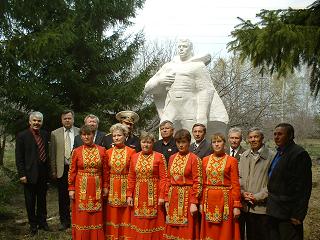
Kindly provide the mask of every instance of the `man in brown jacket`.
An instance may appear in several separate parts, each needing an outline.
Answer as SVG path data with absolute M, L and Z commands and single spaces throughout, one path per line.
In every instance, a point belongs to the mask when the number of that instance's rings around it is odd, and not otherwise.
M 68 190 L 68 176 L 69 166 L 71 159 L 71 152 L 74 144 L 74 140 L 75 136 L 79 135 L 79 128 L 74 126 L 74 112 L 71 110 L 64 110 L 61 115 L 61 119 L 62 127 L 52 131 L 51 136 L 50 154 L 52 175 L 53 179 L 57 180 L 58 193 L 59 213 L 61 225 L 59 226 L 59 230 L 63 231 L 70 227 L 71 222 L 70 213 L 70 202 Z
M 266 147 L 263 142 L 264 138 L 264 135 L 261 129 L 254 127 L 249 130 L 248 135 L 248 140 L 251 148 L 247 150 L 241 155 L 239 166 L 240 174 L 240 182 L 243 208 L 240 220 L 242 240 L 245 234 L 248 240 L 267 240 L 268 238 L 267 220 L 266 209 L 266 200 L 268 196 L 267 186 L 268 180 L 268 170 L 275 153 Z M 243 232 L 245 228 L 246 234 Z

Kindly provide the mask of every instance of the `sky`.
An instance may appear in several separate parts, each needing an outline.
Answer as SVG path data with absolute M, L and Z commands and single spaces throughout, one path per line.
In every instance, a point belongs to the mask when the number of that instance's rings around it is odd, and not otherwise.
M 258 12 L 262 9 L 272 10 L 277 9 L 287 9 L 289 6 L 293 8 L 305 8 L 316 0 L 224 0 L 220 1 L 214 0 L 146 0 L 144 7 L 138 12 L 138 16 L 133 20 L 135 24 L 132 31 L 137 31 L 143 29 L 147 41 L 155 41 L 162 43 L 167 41 L 174 42 L 182 38 L 188 38 L 193 42 L 195 54 L 204 54 L 209 53 L 216 57 L 222 57 L 227 55 L 226 44 L 232 40 L 230 34 L 236 25 L 240 23 L 237 17 L 247 20 L 258 21 L 255 17 Z

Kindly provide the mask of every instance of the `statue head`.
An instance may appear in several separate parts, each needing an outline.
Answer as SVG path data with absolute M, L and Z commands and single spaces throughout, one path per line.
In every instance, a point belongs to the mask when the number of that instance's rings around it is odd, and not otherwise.
M 178 43 L 178 52 L 181 61 L 185 61 L 189 59 L 189 58 L 193 56 L 193 46 L 192 42 L 188 39 L 180 39 Z

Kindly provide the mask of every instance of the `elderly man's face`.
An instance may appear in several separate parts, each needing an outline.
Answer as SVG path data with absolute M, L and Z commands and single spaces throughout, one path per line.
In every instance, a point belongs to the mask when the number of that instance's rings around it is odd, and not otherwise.
M 263 136 L 259 133 L 261 132 L 255 131 L 248 133 L 248 140 L 252 150 L 255 151 L 259 150 L 262 147 L 263 143 Z
M 185 60 L 189 58 L 191 54 L 191 50 L 192 51 L 190 43 L 184 41 L 180 41 L 178 47 L 178 51 L 179 55 L 182 60 Z
M 71 112 L 69 113 L 63 114 L 61 117 L 62 124 L 66 129 L 70 129 L 73 126 L 74 122 L 74 118 Z
M 162 138 L 164 139 L 168 139 L 172 137 L 173 135 L 174 130 L 172 126 L 168 123 L 164 124 L 164 125 L 160 127 L 160 133 Z
M 277 127 L 274 131 L 274 139 L 275 143 L 278 147 L 282 147 L 286 145 L 289 141 L 289 138 L 287 130 L 283 127 Z
M 241 139 L 241 134 L 238 132 L 232 132 L 229 134 L 229 138 L 228 138 L 230 145 L 232 149 L 237 149 L 240 145 L 242 138 Z
M 123 121 L 120 123 L 128 127 L 129 131 L 129 133 L 131 133 L 133 129 L 134 124 L 130 122 L 123 120 L 125 121 Z
M 34 130 L 39 130 L 41 127 L 43 123 L 42 119 L 38 117 L 34 116 L 32 117 L 31 117 L 29 121 L 30 127 Z
M 96 131 L 98 128 L 98 123 L 96 118 L 94 118 L 88 117 L 85 122 L 85 125 L 89 126 L 94 130 Z

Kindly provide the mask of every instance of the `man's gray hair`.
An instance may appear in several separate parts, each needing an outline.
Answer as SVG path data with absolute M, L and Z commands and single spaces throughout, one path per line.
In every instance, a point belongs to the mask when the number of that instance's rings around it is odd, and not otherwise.
M 88 114 L 84 119 L 84 124 L 88 118 L 92 118 L 96 119 L 96 120 L 99 125 L 99 119 L 96 115 L 92 114 Z
M 229 137 L 231 133 L 240 133 L 241 138 L 242 136 L 242 129 L 238 127 L 232 127 L 234 128 L 230 128 L 228 134 Z
M 169 124 L 170 125 L 173 130 L 173 127 L 174 129 L 173 124 L 171 121 L 167 120 L 166 120 L 162 122 L 161 122 L 159 126 L 160 128 L 167 124 Z
M 249 134 L 249 133 L 254 132 L 255 132 L 255 131 L 259 133 L 262 138 L 264 138 L 264 133 L 262 129 L 258 127 L 253 127 L 249 129 L 248 132 L 248 136 Z
M 29 120 L 30 122 L 32 118 L 37 117 L 35 118 L 40 118 L 42 122 L 43 120 L 43 114 L 41 112 L 37 111 L 32 111 L 34 112 L 30 112 L 29 116 Z

